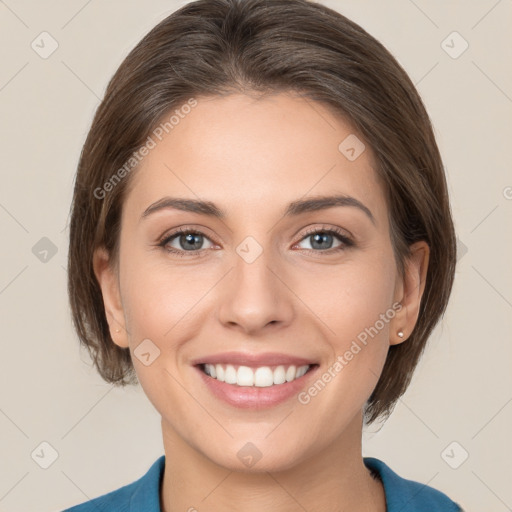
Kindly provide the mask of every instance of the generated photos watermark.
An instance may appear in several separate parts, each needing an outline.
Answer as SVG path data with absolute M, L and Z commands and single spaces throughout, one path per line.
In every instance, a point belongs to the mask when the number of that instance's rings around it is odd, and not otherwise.
M 306 405 L 321 391 L 337 376 L 362 349 L 368 342 L 369 336 L 372 340 L 389 322 L 402 308 L 401 303 L 395 302 L 385 313 L 381 313 L 378 320 L 371 326 L 366 328 L 357 335 L 357 341 L 353 340 L 349 349 L 345 351 L 343 355 L 338 355 L 335 361 L 307 390 L 299 393 L 297 397 L 300 404 Z
M 143 145 L 136 151 L 132 155 L 121 168 L 120 168 L 100 187 L 95 188 L 93 194 L 96 199 L 104 199 L 108 193 L 112 191 L 143 159 L 150 151 L 156 147 L 158 141 L 162 141 L 163 137 L 170 132 L 191 112 L 192 108 L 196 107 L 198 103 L 195 98 L 191 98 L 183 105 L 174 111 L 166 121 L 159 124 L 147 138 Z

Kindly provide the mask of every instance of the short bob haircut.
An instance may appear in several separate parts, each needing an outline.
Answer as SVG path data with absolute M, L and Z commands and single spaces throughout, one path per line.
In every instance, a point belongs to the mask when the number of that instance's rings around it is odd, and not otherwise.
M 364 408 L 364 418 L 368 425 L 381 416 L 387 418 L 407 387 L 430 334 L 445 311 L 454 279 L 456 256 L 456 244 L 443 165 L 428 114 L 410 78 L 391 54 L 381 44 L 358 25 L 330 8 L 307 0 L 198 0 L 185 5 L 162 21 L 143 38 L 124 60 L 111 80 L 95 115 L 81 154 L 76 176 L 71 210 L 68 264 L 68 290 L 73 320 L 81 345 L 85 346 L 102 378 L 107 382 L 123 386 L 138 382 L 128 348 L 120 348 L 111 339 L 100 288 L 93 270 L 93 251 L 100 246 L 106 248 L 116 269 L 122 207 L 136 164 L 131 172 L 120 171 L 147 139 L 162 118 L 192 98 L 222 96 L 237 93 L 263 95 L 283 92 L 299 94 L 306 99 L 321 102 L 350 123 L 374 152 L 377 177 L 383 187 L 389 214 L 389 227 L 397 268 L 402 276 L 410 244 L 424 239 L 430 247 L 430 260 L 418 320 L 407 341 L 390 347 L 381 376 Z

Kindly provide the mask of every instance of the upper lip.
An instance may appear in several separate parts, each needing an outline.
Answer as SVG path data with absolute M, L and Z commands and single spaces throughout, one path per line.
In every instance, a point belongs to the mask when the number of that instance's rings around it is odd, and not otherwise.
M 254 354 L 239 352 L 225 352 L 202 357 L 197 359 L 192 362 L 193 365 L 206 364 L 227 364 L 251 366 L 256 367 L 260 366 L 293 365 L 299 366 L 316 364 L 309 359 L 280 353 L 275 353 L 265 352 L 267 353 Z

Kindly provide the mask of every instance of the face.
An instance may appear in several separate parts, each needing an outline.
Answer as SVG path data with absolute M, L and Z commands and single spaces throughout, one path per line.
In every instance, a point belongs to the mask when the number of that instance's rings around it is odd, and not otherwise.
M 95 268 L 103 293 L 114 342 L 130 349 L 138 378 L 147 396 L 161 415 L 164 437 L 186 445 L 211 462 L 230 469 L 249 470 L 246 455 L 259 457 L 257 471 L 289 468 L 334 446 L 346 446 L 360 435 L 361 411 L 379 378 L 390 344 L 405 342 L 416 321 L 427 255 L 420 243 L 408 264 L 405 280 L 399 276 L 392 249 L 384 191 L 377 179 L 373 157 L 368 144 L 360 155 L 362 139 L 348 123 L 323 106 L 285 93 L 258 100 L 244 95 L 198 99 L 197 105 L 153 147 L 133 176 L 123 207 L 117 272 L 112 270 L 105 251 L 96 251 Z

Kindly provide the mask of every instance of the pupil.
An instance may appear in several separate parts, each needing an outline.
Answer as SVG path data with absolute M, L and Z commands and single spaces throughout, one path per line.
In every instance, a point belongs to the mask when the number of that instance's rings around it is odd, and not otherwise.
M 326 233 L 324 234 L 320 234 L 318 233 L 312 236 L 314 240 L 312 246 L 315 248 L 330 248 L 331 243 L 330 245 L 329 243 L 329 247 L 319 247 L 317 246 L 322 244 L 321 243 L 327 239 L 328 240 L 332 238 L 332 235 Z
M 201 244 L 200 237 L 201 235 L 196 234 L 192 234 L 188 233 L 190 234 L 182 235 L 182 240 L 185 239 L 186 243 L 182 245 L 186 248 L 186 250 L 192 249 L 196 249 L 200 248 Z M 192 244 L 192 247 L 187 248 L 187 244 Z
M 190 234 L 182 235 L 182 241 L 184 238 L 186 242 L 184 245 L 192 245 L 187 249 L 199 249 L 201 245 L 201 235 L 197 234 Z M 332 235 L 326 233 L 322 234 L 316 233 L 318 234 L 312 235 L 313 241 L 312 247 L 317 248 L 330 248 L 330 243 L 328 247 L 322 247 L 322 244 L 328 241 L 332 241 Z

